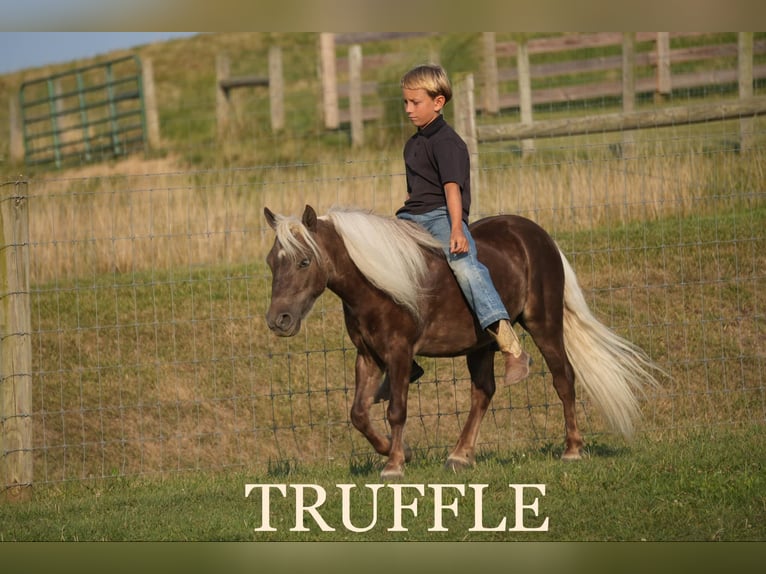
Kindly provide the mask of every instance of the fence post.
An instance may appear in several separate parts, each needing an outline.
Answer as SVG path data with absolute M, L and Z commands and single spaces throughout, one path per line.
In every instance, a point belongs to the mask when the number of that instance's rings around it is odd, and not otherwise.
M 472 200 L 472 211 L 474 218 L 480 214 L 479 150 L 475 118 L 474 79 L 473 74 L 468 74 L 464 79 L 455 85 L 454 100 L 455 129 L 467 145 L 470 161 L 471 194 Z
M 24 159 L 24 150 L 23 133 L 21 125 L 21 120 L 18 99 L 12 96 L 9 100 L 10 147 L 9 152 L 11 162 L 16 163 L 21 163 Z
M 148 147 L 155 150 L 159 148 L 161 143 L 160 134 L 159 118 L 157 104 L 152 60 L 147 58 L 142 61 L 142 83 L 144 99 L 147 136 Z
M 0 488 L 6 500 L 23 500 L 29 496 L 33 475 L 32 435 L 31 332 L 31 313 L 29 283 L 29 225 L 26 189 L 22 192 L 18 189 L 27 183 L 15 182 L 17 190 L 15 194 L 0 199 L 0 236 L 2 240 L 0 247 L 0 300 Z
M 320 33 L 319 37 L 320 45 L 320 70 L 322 90 L 322 98 L 325 127 L 329 129 L 337 129 L 339 125 L 338 93 L 336 69 L 335 44 L 335 35 L 331 33 Z
M 483 96 L 483 108 L 485 112 L 496 115 L 499 111 L 499 81 L 496 50 L 496 34 L 493 32 L 484 32 L 483 35 Z
M 282 60 L 282 52 L 280 46 L 270 46 L 268 57 L 269 65 L 269 78 L 268 80 L 271 112 L 271 126 L 273 131 L 281 130 L 284 126 L 284 84 Z
M 440 65 L 441 61 L 440 51 L 432 45 L 429 49 L 429 53 L 428 62 L 431 64 Z
M 227 79 L 230 74 L 230 63 L 227 55 L 219 54 L 216 59 L 216 78 L 215 82 L 216 98 L 216 122 L 218 139 L 221 140 L 227 135 L 230 118 L 230 104 L 228 91 L 221 88 L 221 81 Z
M 362 95 L 362 48 L 360 44 L 355 44 L 349 47 L 348 59 L 349 69 L 349 102 L 351 131 L 352 147 L 358 147 L 364 144 L 363 100 Z
M 520 107 L 521 124 L 528 125 L 533 124 L 533 108 L 531 90 L 531 74 L 527 43 L 526 37 L 521 37 L 517 44 L 517 61 Z M 522 139 L 522 155 L 526 156 L 535 151 L 535 143 L 533 139 Z
M 623 33 L 622 52 L 622 101 L 624 113 L 632 113 L 635 109 L 635 32 L 627 32 Z M 622 158 L 632 157 L 635 151 L 634 134 L 631 130 L 623 131 L 622 152 Z
M 656 51 L 657 55 L 656 72 L 657 83 L 654 98 L 655 102 L 660 103 L 671 94 L 672 89 L 671 80 L 669 32 L 658 32 L 656 40 Z
M 753 32 L 740 32 L 738 35 L 738 87 L 740 99 L 748 98 L 753 96 Z M 740 118 L 740 152 L 745 152 L 751 149 L 754 143 L 754 118 Z

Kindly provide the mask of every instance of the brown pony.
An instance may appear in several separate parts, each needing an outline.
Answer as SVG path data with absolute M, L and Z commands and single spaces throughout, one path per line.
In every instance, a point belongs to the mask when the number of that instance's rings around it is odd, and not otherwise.
M 359 211 L 335 210 L 321 218 L 307 205 L 301 219 L 276 215 L 265 207 L 266 222 L 276 231 L 276 240 L 266 259 L 273 275 L 271 303 L 266 316 L 269 328 L 279 336 L 294 336 L 316 299 L 328 288 L 342 299 L 347 331 L 357 350 L 354 400 L 350 415 L 352 423 L 387 460 L 381 475 L 385 480 L 402 476 L 409 453 L 403 439 L 411 365 L 414 356 L 449 357 L 465 355 L 472 382 L 471 409 L 459 438 L 445 465 L 456 469 L 474 464 L 475 446 L 481 422 L 495 393 L 494 366 L 495 344 L 476 322 L 438 245 L 426 231 L 413 223 Z M 482 219 L 470 225 L 480 258 L 487 267 L 513 321 L 518 322 L 532 337 L 552 374 L 555 389 L 563 404 L 566 438 L 563 460 L 580 459 L 583 440 L 575 419 L 575 378 L 580 382 L 614 428 L 629 437 L 639 410 L 635 392 L 657 383 L 651 372 L 657 368 L 641 350 L 604 326 L 591 314 L 569 264 L 549 234 L 533 222 L 520 216 L 504 215 Z M 387 415 L 391 433 L 389 438 L 371 424 L 369 413 L 385 371 L 391 386 L 382 393 L 389 400 Z

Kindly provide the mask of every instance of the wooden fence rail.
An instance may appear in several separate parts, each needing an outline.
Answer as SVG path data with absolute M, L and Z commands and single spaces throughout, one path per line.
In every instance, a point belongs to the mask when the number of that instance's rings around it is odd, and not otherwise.
M 615 113 L 593 115 L 589 116 L 537 121 L 529 124 L 517 123 L 480 126 L 476 128 L 478 142 L 491 142 L 509 140 L 520 140 L 526 138 L 544 138 L 641 129 L 645 129 L 723 120 L 738 119 L 766 114 L 766 95 L 733 101 Z
M 635 43 L 654 43 L 652 51 L 636 51 L 632 64 L 637 70 L 648 69 L 648 73 L 636 73 L 636 93 L 655 93 L 658 98 L 669 95 L 673 89 L 685 89 L 737 82 L 737 69 L 730 69 L 672 74 L 671 65 L 720 58 L 737 58 L 739 51 L 737 43 L 731 43 L 670 49 L 670 39 L 700 36 L 701 33 L 635 32 Z M 519 95 L 512 93 L 501 93 L 500 86 L 503 82 L 521 82 L 517 60 L 520 48 L 526 50 L 528 58 L 554 52 L 564 53 L 585 48 L 615 48 L 620 46 L 624 35 L 620 33 L 581 34 L 498 43 L 493 32 L 483 33 L 484 39 L 481 110 L 488 113 L 497 113 L 502 109 L 520 107 Z M 529 81 L 596 72 L 619 72 L 622 67 L 622 55 L 611 55 L 589 58 L 573 57 L 560 62 L 529 64 Z M 621 94 L 622 86 L 618 79 L 610 81 L 587 82 L 533 90 L 532 100 L 535 104 L 558 103 L 603 97 L 615 97 Z M 766 41 L 754 42 L 754 54 L 766 54 Z M 766 78 L 766 66 L 755 66 L 754 77 L 759 79 Z M 511 65 L 500 67 L 498 63 L 512 57 Z

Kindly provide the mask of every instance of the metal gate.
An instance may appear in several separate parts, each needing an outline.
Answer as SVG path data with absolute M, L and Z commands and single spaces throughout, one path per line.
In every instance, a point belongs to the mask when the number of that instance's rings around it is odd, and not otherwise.
M 20 88 L 19 97 L 25 152 L 25 163 L 30 164 L 55 163 L 58 168 L 67 163 L 84 163 L 117 157 L 146 148 L 146 121 L 140 59 L 136 56 L 129 56 L 77 69 L 40 79 L 24 82 Z

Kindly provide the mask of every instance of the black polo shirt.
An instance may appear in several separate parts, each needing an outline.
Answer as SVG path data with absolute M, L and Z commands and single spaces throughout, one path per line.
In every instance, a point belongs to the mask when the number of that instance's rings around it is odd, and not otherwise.
M 397 213 L 406 212 L 416 214 L 422 214 L 447 205 L 443 186 L 449 182 L 456 182 L 461 190 L 464 221 L 468 222 L 471 198 L 470 183 L 470 157 L 465 143 L 449 124 L 448 125 L 441 114 L 426 127 L 417 131 L 406 143 L 404 149 L 404 158 L 406 170 L 407 188 L 409 196 Z

